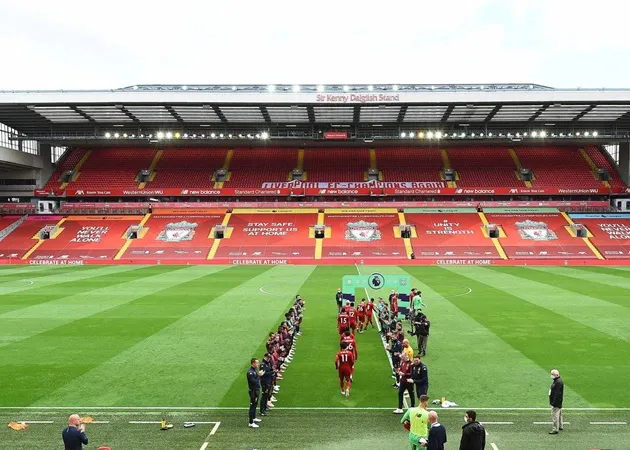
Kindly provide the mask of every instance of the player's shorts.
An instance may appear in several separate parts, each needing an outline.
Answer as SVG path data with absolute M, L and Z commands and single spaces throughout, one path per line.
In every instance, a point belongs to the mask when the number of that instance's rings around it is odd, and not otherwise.
M 351 321 L 350 324 L 350 328 L 354 328 L 352 329 L 356 328 L 357 324 L 357 321 L 355 320 L 353 321 Z
M 340 380 L 349 380 L 352 375 L 353 371 L 353 368 L 349 366 L 340 366 L 340 367 L 338 371 Z
M 359 323 L 364 322 L 365 320 L 365 315 L 358 315 L 357 318 Z
M 351 326 L 347 325 L 345 326 L 340 326 L 338 329 L 340 335 L 342 335 L 351 328 L 349 327 Z

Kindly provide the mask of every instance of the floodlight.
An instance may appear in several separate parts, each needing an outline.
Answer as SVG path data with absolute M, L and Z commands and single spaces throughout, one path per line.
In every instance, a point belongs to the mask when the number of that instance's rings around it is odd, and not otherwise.
M 483 138 L 484 137 L 484 133 L 480 133 L 480 135 L 479 136 Z
M 234 136 L 232 134 L 228 134 L 228 138 L 232 139 L 231 138 Z
M 258 133 L 255 135 L 256 139 L 260 139 L 260 133 Z
M 523 137 L 527 137 L 528 136 L 528 132 L 524 132 L 523 135 Z
M 392 86 L 392 89 L 395 91 L 397 91 L 399 87 L 398 88 L 398 84 L 397 86 L 396 84 Z
M 123 136 L 125 138 L 129 137 L 128 136 L 127 133 L 124 133 Z
M 249 133 L 248 132 L 247 136 L 250 140 L 251 139 L 254 137 Z
M 188 134 L 186 133 L 184 133 L 183 137 L 186 138 L 188 138 Z
M 463 131 L 460 135 L 461 138 L 464 138 L 466 135 Z
M 140 138 L 144 138 L 144 134 L 140 134 L 139 136 Z
M 163 139 L 164 137 L 164 133 L 161 131 L 160 130 L 157 134 L 157 138 L 159 139 Z
M 475 138 L 473 137 L 475 137 L 475 133 L 473 133 L 475 132 L 471 133 L 471 137 Z
M 408 136 L 410 138 L 414 138 L 415 136 L 414 132 L 410 132 Z
M 182 135 L 178 132 L 176 132 L 174 136 L 175 136 L 176 139 L 179 139 L 181 136 Z
M 401 132 L 400 135 L 401 138 L 405 138 L 406 137 L 406 133 L 405 132 Z
M 269 138 L 269 133 L 265 131 L 261 133 L 261 137 L 264 141 L 265 140 Z
M 435 136 L 438 140 L 439 139 L 443 137 L 443 135 L 441 131 L 437 131 L 435 134 Z
M 243 138 L 243 134 L 239 134 L 239 136 L 238 134 L 239 138 Z
M 560 133 L 559 135 L 560 137 L 564 137 L 564 133 Z
M 185 84 L 183 87 L 182 85 L 182 90 L 187 90 L 188 88 Z
M 431 131 L 430 130 L 427 134 L 428 139 L 432 139 L 434 137 L 434 133 Z
M 535 138 L 536 137 L 538 136 L 538 132 L 534 131 L 531 133 L 531 137 Z
M 232 86 L 232 90 L 234 91 L 238 88 L 236 86 Z
M 488 137 L 492 137 L 493 135 L 492 131 L 491 133 L 490 131 L 488 134 Z
M 207 135 L 203 134 L 202 133 L 201 138 L 204 138 L 204 140 L 206 136 Z M 195 136 L 194 134 L 193 136 Z
M 193 134 L 192 137 L 195 138 L 198 136 L 195 134 Z
M 593 131 L 592 135 L 593 137 L 597 137 L 598 136 L 598 132 L 597 131 Z
M 222 139 L 224 138 L 224 134 L 222 133 L 218 136 Z
M 322 85 L 318 85 L 317 87 L 317 91 L 319 92 L 323 92 L 325 89 L 326 88 Z
M 298 93 L 300 90 L 300 86 L 298 85 L 294 85 L 293 88 L 293 92 Z
M 544 138 L 545 137 L 547 136 L 547 132 L 545 130 L 541 130 L 543 131 L 540 131 L 540 137 Z
M 421 131 L 419 132 L 418 133 L 418 137 L 419 139 L 423 139 L 425 137 L 425 133 Z
M 368 88 L 367 86 L 368 91 L 373 91 L 373 87 L 372 85 L 368 85 Z
M 587 131 L 585 133 L 584 131 L 584 136 L 587 137 L 588 137 L 590 133 Z
M 111 133 L 107 132 L 106 134 L 105 132 L 105 138 L 109 139 L 110 137 L 111 139 Z
M 120 134 L 119 136 L 119 133 L 115 133 L 114 136 L 115 138 L 119 138 Z
M 349 87 L 348 85 L 344 85 L 343 88 L 344 92 L 348 92 L 349 91 Z
M 215 133 L 211 133 L 210 137 L 214 139 L 215 137 L 216 139 L 216 134 Z
M 173 133 L 169 131 L 169 132 L 166 133 L 166 138 L 168 139 L 172 139 L 173 135 Z

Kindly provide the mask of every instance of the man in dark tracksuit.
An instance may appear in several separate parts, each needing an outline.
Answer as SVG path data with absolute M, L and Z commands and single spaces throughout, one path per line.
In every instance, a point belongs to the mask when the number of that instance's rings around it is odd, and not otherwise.
M 564 384 L 560 376 L 559 371 L 555 369 L 551 371 L 551 375 L 553 382 L 549 391 L 549 402 L 552 408 L 552 430 L 549 434 L 558 434 L 559 430 L 563 430 L 563 419 L 562 415 L 563 397 Z
M 267 409 L 267 404 L 270 399 L 272 395 L 273 384 L 274 378 L 274 372 L 270 354 L 266 352 L 260 367 L 261 371 L 265 373 L 261 376 L 261 381 L 262 395 L 260 403 L 260 415 L 265 417 Z
M 341 289 L 338 289 L 336 295 L 336 302 L 338 310 L 338 312 L 339 314 L 343 305 L 343 294 L 341 291 Z
M 418 314 L 414 320 L 414 330 L 413 334 L 417 336 L 418 354 L 421 356 L 426 356 L 426 352 L 427 344 L 428 339 L 430 330 L 430 322 L 427 317 L 427 316 L 422 313 Z
M 420 357 L 417 355 L 414 359 L 412 369 L 412 377 L 415 385 L 416 391 L 418 398 L 422 395 L 428 395 L 428 386 L 429 382 L 428 375 L 428 370 L 425 364 L 421 362 Z
M 459 450 L 484 450 L 486 442 L 486 434 L 484 426 L 476 421 L 476 412 L 473 410 L 468 410 L 466 413 L 464 418 L 466 423 L 462 428 L 462 435 Z
M 260 427 L 256 424 L 262 420 L 256 418 L 256 409 L 260 395 L 260 378 L 258 370 L 259 364 L 259 360 L 255 358 L 251 358 L 251 366 L 247 373 L 248 388 L 250 401 L 249 412 L 249 427 L 254 428 L 258 428 Z
M 397 386 L 399 380 L 398 371 L 397 369 L 400 365 L 401 361 L 402 347 L 402 343 L 397 339 L 392 339 L 391 343 L 388 349 L 390 351 L 392 360 L 392 365 L 393 365 L 396 382 L 395 381 L 394 386 Z

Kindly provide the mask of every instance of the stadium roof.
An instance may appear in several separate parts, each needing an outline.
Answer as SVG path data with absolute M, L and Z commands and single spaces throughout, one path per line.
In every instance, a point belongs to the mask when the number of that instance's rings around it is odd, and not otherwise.
M 478 134 L 528 132 L 546 130 L 545 135 L 570 135 L 594 131 L 602 139 L 624 139 L 630 136 L 630 89 L 556 89 L 535 84 L 441 85 L 380 85 L 140 85 L 111 90 L 75 91 L 0 91 L 0 121 L 21 133 L 21 138 L 45 140 L 99 140 L 109 136 L 143 138 L 169 131 L 188 137 L 224 133 L 228 135 L 268 133 L 274 139 L 321 139 L 325 130 L 346 130 L 350 138 L 371 139 L 396 139 L 405 134 L 434 130 L 447 135 L 458 136 L 460 130 Z

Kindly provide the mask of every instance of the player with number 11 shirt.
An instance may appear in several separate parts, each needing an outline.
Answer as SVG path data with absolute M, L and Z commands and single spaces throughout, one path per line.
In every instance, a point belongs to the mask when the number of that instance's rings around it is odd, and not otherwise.
M 352 351 L 348 350 L 346 342 L 341 342 L 340 346 L 341 350 L 337 354 L 335 361 L 335 366 L 338 371 L 340 383 L 341 394 L 347 397 L 349 396 L 350 390 L 352 383 L 352 376 L 355 359 Z

